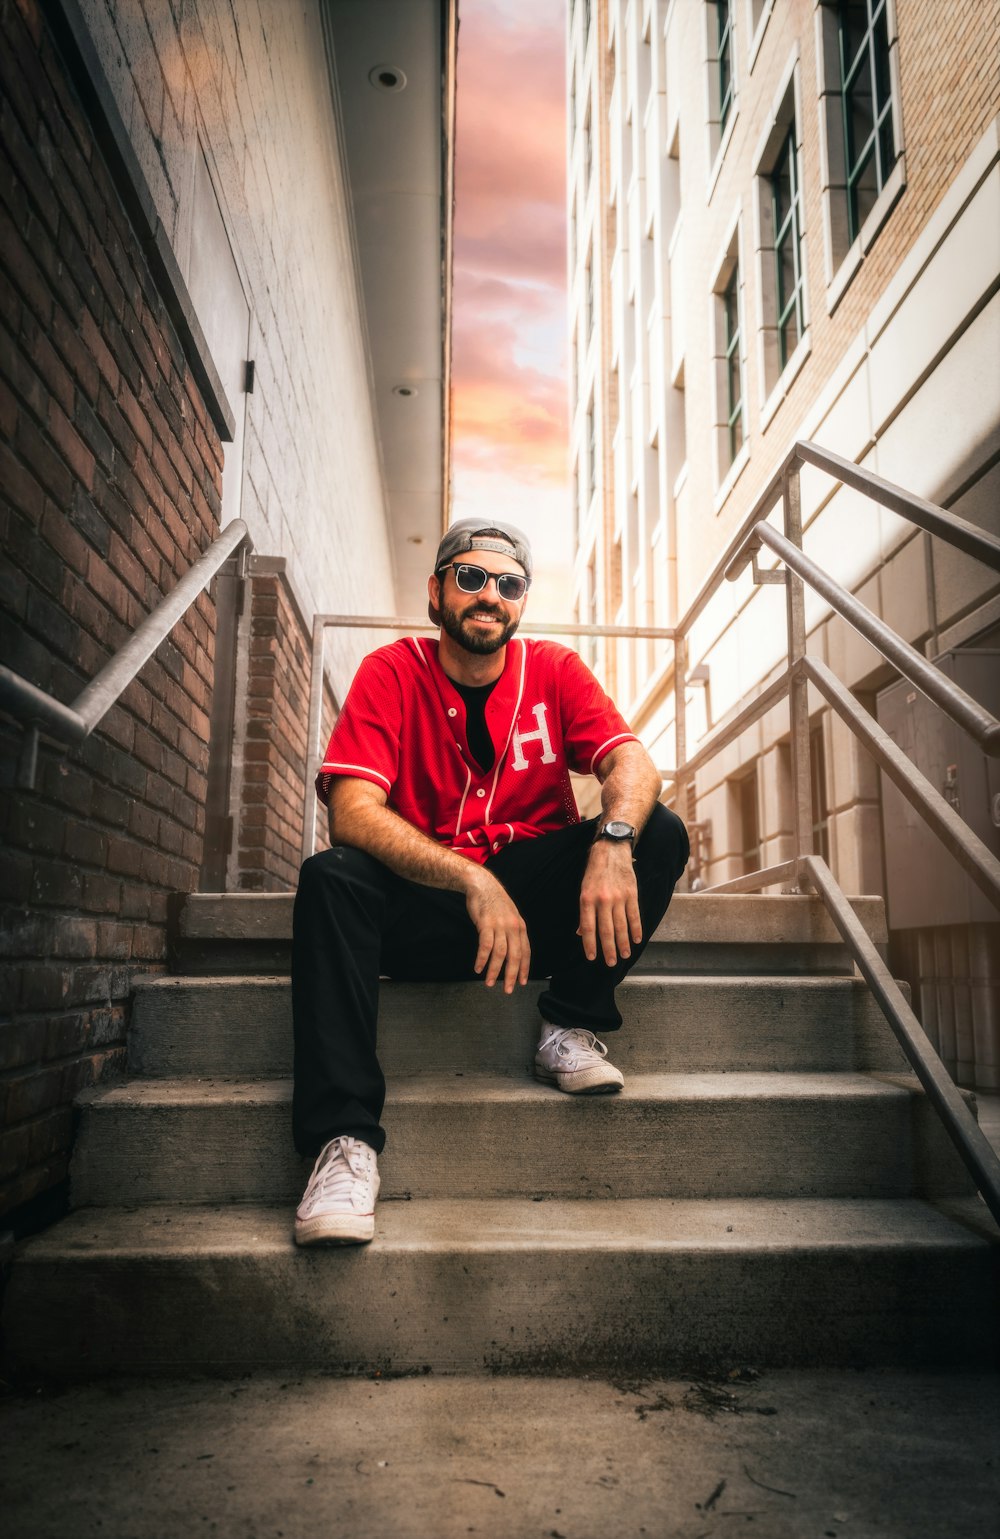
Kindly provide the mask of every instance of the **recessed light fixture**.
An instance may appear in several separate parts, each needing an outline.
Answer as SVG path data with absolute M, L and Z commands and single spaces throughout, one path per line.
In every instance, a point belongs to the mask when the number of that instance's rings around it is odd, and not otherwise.
M 392 388 L 392 393 L 399 397 L 405 398 L 416 397 L 418 393 L 417 389 L 413 386 L 405 384 L 401 384 Z
M 397 67 L 387 64 L 378 64 L 370 71 L 368 77 L 370 83 L 375 89 L 388 92 L 398 92 L 403 90 L 407 83 L 407 78 L 404 72 Z

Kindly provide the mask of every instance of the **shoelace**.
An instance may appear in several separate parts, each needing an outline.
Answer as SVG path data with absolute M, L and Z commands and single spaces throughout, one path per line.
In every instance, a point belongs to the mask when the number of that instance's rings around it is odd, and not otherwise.
M 343 1199 L 350 1201 L 359 1182 L 364 1183 L 367 1179 L 371 1170 L 359 1141 L 343 1136 L 330 1144 L 325 1162 L 314 1174 L 303 1206 L 310 1209 L 319 1201 Z
M 591 1052 L 602 1058 L 607 1057 L 607 1045 L 597 1039 L 595 1034 L 582 1028 L 554 1029 L 539 1045 L 538 1051 L 542 1052 L 554 1045 L 557 1055 L 571 1063 L 575 1063 L 581 1053 Z

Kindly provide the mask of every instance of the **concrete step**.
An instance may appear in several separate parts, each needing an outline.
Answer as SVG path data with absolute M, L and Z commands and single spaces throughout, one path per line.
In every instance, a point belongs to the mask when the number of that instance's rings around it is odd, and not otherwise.
M 850 978 L 767 978 L 671 977 L 628 979 L 617 992 L 624 1028 L 608 1039 L 612 1059 L 626 1072 L 732 1070 L 835 1071 L 857 1069 L 903 1069 L 902 1053 L 865 983 Z M 174 1076 L 182 1074 L 277 1077 L 292 1073 L 291 991 L 287 977 L 164 977 L 138 984 L 134 995 L 129 1038 L 129 1067 L 133 1074 Z M 510 1071 L 532 1057 L 539 1024 L 536 1002 L 543 985 L 534 983 L 508 997 L 481 984 L 407 984 L 386 980 L 382 984 L 379 1023 L 380 1053 L 388 1078 L 427 1068 Z
M 853 964 L 820 898 L 808 895 L 720 895 L 682 893 L 675 896 L 639 965 L 644 972 L 767 974 L 779 972 L 851 973 Z M 293 893 L 206 894 L 176 894 L 170 911 L 171 960 L 175 971 L 193 973 L 287 973 L 289 969 Z M 862 896 L 849 899 L 869 934 L 883 948 L 887 940 L 884 905 L 880 896 Z
M 959 1193 L 971 1189 L 966 1171 L 913 1077 L 852 1074 L 667 1074 L 631 1076 L 623 1092 L 609 1097 L 570 1097 L 529 1079 L 442 1073 L 395 1079 L 384 1116 L 390 1140 L 379 1164 L 385 1198 L 871 1196 Z M 178 1080 L 133 1081 L 84 1093 L 78 1100 L 80 1123 L 71 1171 L 72 1205 L 115 1205 L 126 1191 L 133 1202 L 297 1201 L 309 1170 L 290 1147 L 290 1081 Z
M 82 1211 L 22 1246 L 7 1291 L 3 1320 L 12 1370 L 63 1377 L 114 1373 L 243 1372 L 262 1367 L 321 1367 L 340 1372 L 496 1371 L 622 1374 L 729 1370 L 732 1366 L 994 1364 L 1000 1359 L 1000 1318 L 995 1307 L 1000 1271 L 1000 1238 L 978 1199 L 929 1206 L 918 1201 L 799 1201 L 448 1201 L 380 1204 L 376 1239 L 369 1247 L 296 1251 L 288 1209 L 241 1207 Z

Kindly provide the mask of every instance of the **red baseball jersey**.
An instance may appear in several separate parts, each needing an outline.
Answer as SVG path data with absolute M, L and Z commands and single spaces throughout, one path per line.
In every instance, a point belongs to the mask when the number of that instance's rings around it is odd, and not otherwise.
M 479 863 L 513 840 L 535 837 L 581 821 L 568 772 L 592 773 L 611 748 L 636 737 L 577 653 L 551 642 L 515 638 L 507 644 L 504 670 L 486 703 L 486 723 L 497 754 L 492 768 L 484 773 L 467 746 L 465 702 L 439 663 L 437 640 L 409 637 L 376 650 L 361 663 L 337 721 L 316 783 L 319 799 L 326 805 L 333 776 L 352 776 L 370 781 L 387 791 L 389 807 L 421 831 Z

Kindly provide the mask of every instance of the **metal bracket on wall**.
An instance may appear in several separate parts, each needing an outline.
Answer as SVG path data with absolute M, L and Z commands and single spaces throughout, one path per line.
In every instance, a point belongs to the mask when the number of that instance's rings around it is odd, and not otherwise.
M 785 585 L 787 581 L 787 569 L 781 568 L 761 569 L 758 564 L 758 553 L 755 549 L 752 556 L 752 577 L 755 585 Z

